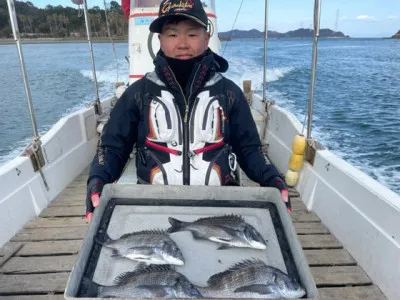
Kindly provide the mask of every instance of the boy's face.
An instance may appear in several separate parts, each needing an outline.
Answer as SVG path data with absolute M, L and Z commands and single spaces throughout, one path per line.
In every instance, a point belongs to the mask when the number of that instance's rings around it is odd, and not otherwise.
M 203 54 L 208 48 L 210 36 L 203 27 L 196 22 L 191 20 L 185 20 L 175 24 L 167 24 L 163 25 L 161 33 L 159 35 L 160 45 L 162 50 L 167 57 L 185 60 Z

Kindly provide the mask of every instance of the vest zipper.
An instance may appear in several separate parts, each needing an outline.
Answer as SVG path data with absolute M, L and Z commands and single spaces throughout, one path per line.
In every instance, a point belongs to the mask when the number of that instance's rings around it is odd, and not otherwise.
M 172 74 L 175 81 L 178 85 L 180 89 L 182 95 L 185 102 L 185 113 L 183 121 L 183 137 L 184 135 L 183 142 L 184 140 L 183 147 L 183 164 L 182 168 L 183 172 L 183 185 L 190 185 L 190 150 L 189 152 L 190 145 L 189 124 L 188 120 L 189 116 L 189 103 L 191 96 L 194 80 L 192 82 L 190 89 L 190 93 L 188 98 L 186 98 L 181 86 L 179 84 L 177 80 L 175 75 L 170 67 L 168 66 Z M 195 79 L 198 72 L 200 68 L 200 64 L 197 69 L 193 78 Z
M 178 119 L 179 122 L 178 126 L 179 124 L 178 133 L 179 145 L 182 145 L 183 141 L 183 138 L 182 119 L 179 108 L 175 101 L 174 102 L 174 106 L 177 112 L 179 118 Z

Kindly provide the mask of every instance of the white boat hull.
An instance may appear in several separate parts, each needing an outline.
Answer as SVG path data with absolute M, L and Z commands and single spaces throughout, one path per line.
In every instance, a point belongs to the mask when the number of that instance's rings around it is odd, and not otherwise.
M 397 299 L 398 295 L 397 283 L 400 278 L 400 196 L 390 190 L 327 150 L 318 150 L 313 165 L 306 163 L 300 173 L 300 180 L 296 188 L 300 193 L 308 209 L 316 212 L 322 221 L 357 261 L 358 263 L 385 294 L 390 299 Z M 0 226 L 6 230 L 0 230 L 0 245 L 3 245 L 31 219 L 36 216 L 77 176 L 87 167 L 94 155 L 98 139 L 97 128 L 97 118 L 92 108 L 86 108 L 63 118 L 42 138 L 46 165 L 42 170 L 51 190 L 46 191 L 40 175 L 34 172 L 29 157 L 18 157 L 0 168 L 0 189 L 2 193 L 0 203 Z M 268 152 L 270 158 L 282 173 L 286 172 L 291 149 L 292 137 L 302 129 L 299 121 L 290 113 L 275 105 L 272 108 L 264 142 L 269 143 Z M 259 96 L 253 95 L 253 107 L 263 114 L 253 112 L 260 134 L 262 134 L 264 124 L 263 107 Z M 134 163 L 121 178 L 119 183 L 135 183 Z M 108 106 L 110 101 L 106 101 L 102 104 Z
M 94 155 L 98 139 L 98 135 L 96 131 L 97 118 L 92 107 L 79 110 L 61 119 L 41 138 L 44 157 L 46 164 L 42 170 L 49 187 L 48 192 L 39 173 L 34 171 L 29 157 L 20 156 L 7 163 L 0 168 L 0 229 L 0 247 L 12 238 L 30 220 L 39 215 L 42 210 L 63 191 L 68 184 L 72 181 L 88 166 Z M 104 101 L 102 105 L 109 106 L 109 101 Z M 83 204 L 85 199 L 82 199 Z
M 315 212 L 332 233 L 343 245 L 355 259 L 358 263 L 389 299 L 398 299 L 400 293 L 398 285 L 400 278 L 400 196 L 334 154 L 328 150 L 318 150 L 315 157 L 314 164 L 305 163 L 300 173 L 300 179 L 296 189 L 300 194 L 308 209 Z M 289 112 L 273 104 L 264 142 L 268 144 L 268 156 L 283 175 L 287 171 L 289 158 L 292 152 L 291 145 L 294 136 L 301 132 L 302 127 L 299 121 Z M 253 95 L 252 106 L 264 115 L 261 99 L 258 95 Z M 258 127 L 262 128 L 263 122 L 259 121 Z

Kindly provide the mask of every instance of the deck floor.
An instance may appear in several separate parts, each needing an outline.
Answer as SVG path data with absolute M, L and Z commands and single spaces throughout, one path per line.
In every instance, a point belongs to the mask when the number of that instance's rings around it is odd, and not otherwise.
M 9 300 L 19 299 L 58 300 L 64 299 L 63 294 L 69 274 L 76 260 L 83 239 L 88 227 L 83 217 L 85 210 L 84 204 L 87 174 L 87 169 L 75 179 L 38 217 L 27 223 L 23 230 L 16 234 L 9 243 L 0 249 L 0 299 Z M 321 299 L 355 299 L 372 300 L 387 299 L 339 242 L 321 222 L 316 214 L 307 212 L 296 191 L 291 189 L 293 210 L 292 215 L 293 222 L 319 291 Z

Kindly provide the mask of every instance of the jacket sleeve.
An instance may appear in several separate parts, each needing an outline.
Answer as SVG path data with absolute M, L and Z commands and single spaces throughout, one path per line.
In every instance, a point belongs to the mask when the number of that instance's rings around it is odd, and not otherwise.
M 137 140 L 137 134 L 138 124 L 140 117 L 140 112 L 135 100 L 134 93 L 136 84 L 133 84 L 126 90 L 117 102 L 111 113 L 108 121 L 104 127 L 98 145 L 96 154 L 91 165 L 88 181 L 94 177 L 100 177 L 106 184 L 114 181 L 120 176 L 122 171 Z
M 257 128 L 251 113 L 251 111 L 242 91 L 236 86 L 233 92 L 234 98 L 230 114 L 230 141 L 234 152 L 237 156 L 239 164 L 242 169 L 249 178 L 263 186 L 275 186 L 275 181 L 276 177 L 279 177 L 279 172 L 272 163 L 268 161 L 262 152 L 261 143 Z

